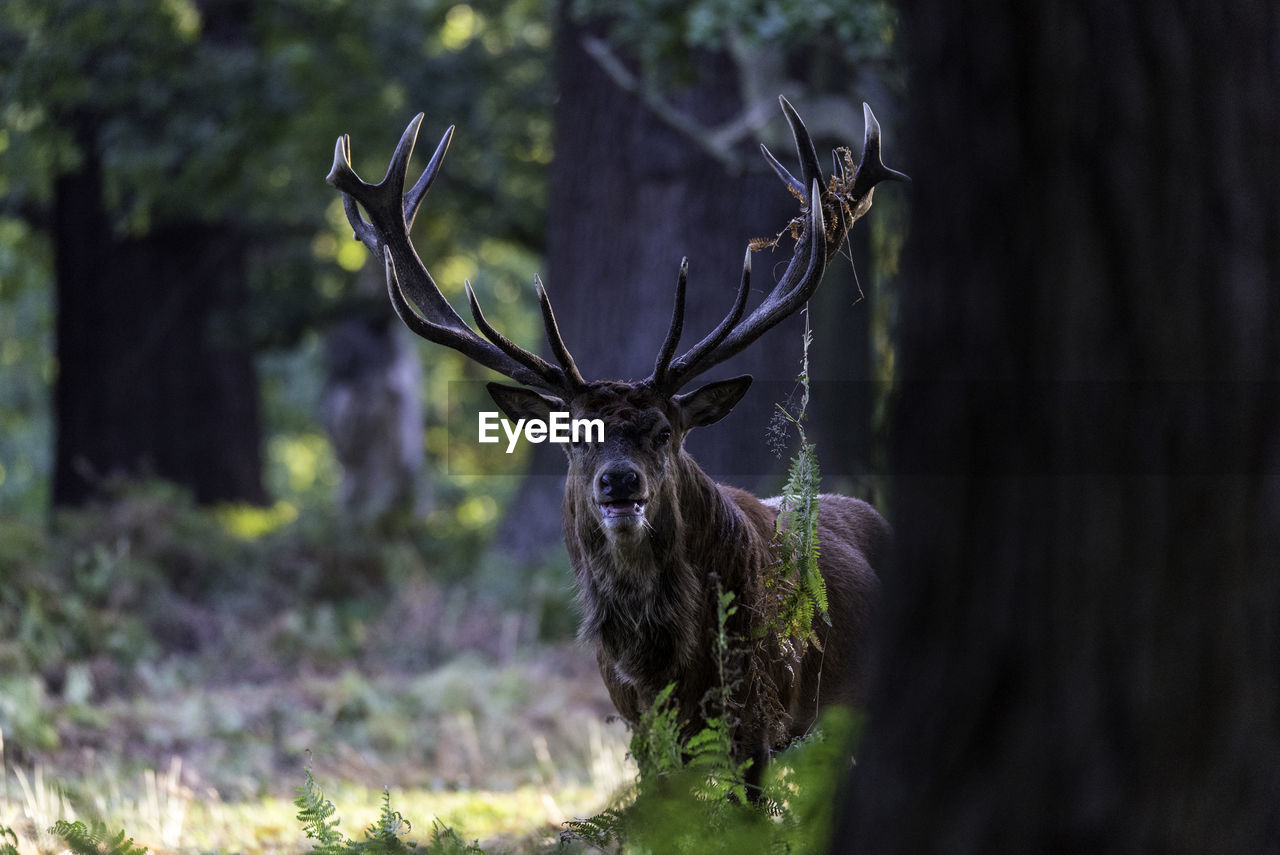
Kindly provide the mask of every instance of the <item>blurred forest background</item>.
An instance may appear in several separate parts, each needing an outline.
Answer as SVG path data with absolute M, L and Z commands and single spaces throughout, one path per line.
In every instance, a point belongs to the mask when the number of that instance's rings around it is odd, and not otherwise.
M 386 299 L 381 269 L 351 237 L 338 194 L 323 181 L 337 136 L 350 133 L 356 169 L 380 176 L 405 123 L 425 111 L 417 168 L 448 124 L 459 128 L 440 178 L 414 227 L 419 253 L 455 306 L 470 278 L 495 325 L 529 347 L 540 344 L 532 275 L 542 272 L 577 360 L 593 377 L 643 377 L 665 332 L 680 257 L 691 258 L 690 330 L 710 329 L 730 306 L 747 240 L 778 235 L 799 208 L 757 153 L 759 141 L 793 162 L 778 94 L 795 103 L 822 150 L 862 141 L 861 100 L 873 102 L 891 148 L 901 87 L 894 12 L 880 0 L 828 2 L 495 2 L 243 0 L 13 1 L 0 16 L 0 747 L 5 766 L 0 824 L 12 824 L 18 807 L 51 823 L 60 805 L 129 814 L 152 846 L 268 846 L 274 815 L 233 841 L 198 839 L 173 813 L 289 794 L 307 757 L 345 783 L 525 791 L 535 818 L 559 822 L 547 799 L 603 799 L 623 778 L 624 741 L 587 654 L 571 642 L 576 619 L 559 532 L 560 451 L 546 446 L 512 461 L 476 456 L 473 413 L 483 405 L 483 370 L 402 330 Z M 890 282 L 902 233 L 901 210 L 888 198 L 829 277 L 815 312 L 813 428 L 830 487 L 870 492 L 892 362 Z M 753 400 L 692 447 L 710 473 L 755 490 L 776 487 L 785 471 L 785 439 L 768 434 L 774 408 L 796 390 L 802 320 L 722 370 L 756 374 Z M 757 272 L 786 263 L 786 239 L 773 259 L 757 256 Z M 474 829 L 480 835 L 520 827 L 502 818 Z M 31 784 L 32 769 L 62 783 Z
M 1031 4 L 902 0 L 900 16 L 881 3 L 729 0 L 475 4 L 130 0 L 113 4 L 9 0 L 0 16 L 0 581 L 0 824 L 23 828 L 23 855 L 63 848 L 40 831 L 71 809 L 115 817 L 155 848 L 297 848 L 288 794 L 306 762 L 372 807 L 369 784 L 406 787 L 405 814 L 464 817 L 468 834 L 553 839 L 533 826 L 597 808 L 633 771 L 589 657 L 573 645 L 568 574 L 556 546 L 558 460 L 537 453 L 498 473 L 449 438 L 480 378 L 450 353 L 409 342 L 389 320 L 378 275 L 348 235 L 337 196 L 323 182 L 337 135 L 350 132 L 356 169 L 377 177 L 409 117 L 425 110 L 424 147 L 457 123 L 451 154 L 415 228 L 419 250 L 449 296 L 469 277 L 499 326 L 536 347 L 530 280 L 541 270 L 577 359 L 595 375 L 644 375 L 665 327 L 680 256 L 690 256 L 691 327 L 712 325 L 736 284 L 745 240 L 778 234 L 796 205 L 757 161 L 756 141 L 787 150 L 775 96 L 791 98 L 824 148 L 860 140 L 857 102 L 871 101 L 885 127 L 886 161 L 910 174 L 910 244 L 894 279 L 907 219 L 886 191 L 813 308 L 815 395 L 810 417 L 827 486 L 874 497 L 898 532 L 876 629 L 880 659 L 833 849 L 889 853 L 1280 852 L 1280 193 L 1280 12 L 1271 3 L 1060 0 Z M 776 466 L 764 430 L 793 383 L 800 337 L 793 327 L 724 368 L 764 380 L 738 412 L 699 439 L 694 452 L 712 474 L 767 491 Z

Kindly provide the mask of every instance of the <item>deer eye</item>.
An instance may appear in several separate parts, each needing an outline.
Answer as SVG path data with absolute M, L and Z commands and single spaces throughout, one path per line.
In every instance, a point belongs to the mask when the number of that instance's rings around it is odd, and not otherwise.
M 664 447 L 670 440 L 672 432 L 669 428 L 664 428 L 656 434 L 654 441 L 655 446 L 659 448 Z

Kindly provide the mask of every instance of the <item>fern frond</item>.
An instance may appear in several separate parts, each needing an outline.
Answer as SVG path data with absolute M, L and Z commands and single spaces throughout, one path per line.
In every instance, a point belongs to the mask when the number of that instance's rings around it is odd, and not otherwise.
M 682 725 L 678 717 L 679 710 L 673 699 L 675 684 L 671 682 L 660 692 L 649 709 L 644 712 L 632 735 L 630 750 L 639 768 L 641 782 L 658 778 L 683 768 L 683 748 L 681 738 Z
M 404 840 L 404 836 L 410 831 L 411 825 L 401 813 L 392 809 L 389 788 L 384 788 L 378 820 L 366 828 L 365 833 L 366 842 L 361 849 L 369 855 L 404 855 L 416 849 L 416 844 Z
M 314 844 L 312 851 L 318 855 L 343 855 L 350 842 L 338 829 L 340 820 L 336 815 L 336 809 L 332 802 L 327 799 L 315 781 L 309 765 L 305 769 L 306 776 L 303 785 L 298 788 L 298 794 L 293 803 L 300 809 L 296 817 L 302 824 L 305 834 Z
M 821 477 L 815 445 L 807 440 L 803 424 L 809 399 L 808 349 L 813 337 L 806 326 L 801 372 L 798 379 L 803 389 L 801 408 L 795 416 L 782 411 L 798 430 L 800 445 L 789 467 L 787 480 L 783 488 L 775 537 L 779 560 L 774 572 L 766 581 L 766 589 L 773 592 L 774 614 L 764 629 L 801 651 L 808 644 L 818 645 L 818 639 L 812 628 L 814 620 L 819 616 L 829 624 L 828 605 L 825 583 L 818 565 L 820 553 L 817 531 Z
M 605 852 L 614 844 L 620 844 L 627 836 L 627 813 L 625 809 L 607 808 L 594 816 L 584 819 L 570 820 L 565 823 L 565 831 L 561 833 L 562 844 L 574 841 L 581 841 Z
M 468 843 L 453 829 L 434 820 L 428 850 L 431 855 L 484 855 L 483 851 L 476 840 Z
M 136 846 L 133 839 L 128 837 L 123 830 L 110 837 L 104 825 L 94 821 L 92 829 L 80 821 L 70 822 L 59 819 L 49 831 L 66 841 L 69 850 L 76 855 L 146 855 L 148 850 L 144 847 Z

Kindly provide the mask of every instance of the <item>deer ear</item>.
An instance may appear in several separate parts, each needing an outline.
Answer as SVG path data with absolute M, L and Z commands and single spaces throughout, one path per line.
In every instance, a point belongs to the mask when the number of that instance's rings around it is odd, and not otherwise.
M 683 424 L 689 428 L 705 426 L 715 423 L 728 414 L 744 395 L 752 382 L 751 375 L 743 375 L 735 378 L 709 383 L 689 393 L 672 397 L 672 401 L 680 410 Z
M 550 412 L 568 410 L 565 402 L 557 398 L 544 395 L 529 389 L 504 385 L 494 382 L 486 383 L 486 388 L 491 397 L 508 418 L 515 422 L 532 418 L 549 421 Z

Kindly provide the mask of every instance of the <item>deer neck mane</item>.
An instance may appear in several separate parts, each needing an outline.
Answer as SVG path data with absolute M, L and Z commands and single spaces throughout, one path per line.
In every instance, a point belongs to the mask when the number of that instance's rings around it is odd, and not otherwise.
M 750 549 L 751 538 L 734 534 L 748 523 L 733 500 L 682 451 L 677 460 L 677 471 L 666 479 L 644 535 L 627 541 L 611 541 L 595 520 L 589 497 L 566 491 L 565 535 L 578 586 L 583 615 L 579 637 L 595 644 L 614 661 L 620 680 L 637 683 L 656 681 L 661 689 L 667 674 L 687 666 L 700 649 L 703 615 L 713 583 L 709 575 L 715 573 L 728 588 L 751 561 L 739 553 Z

